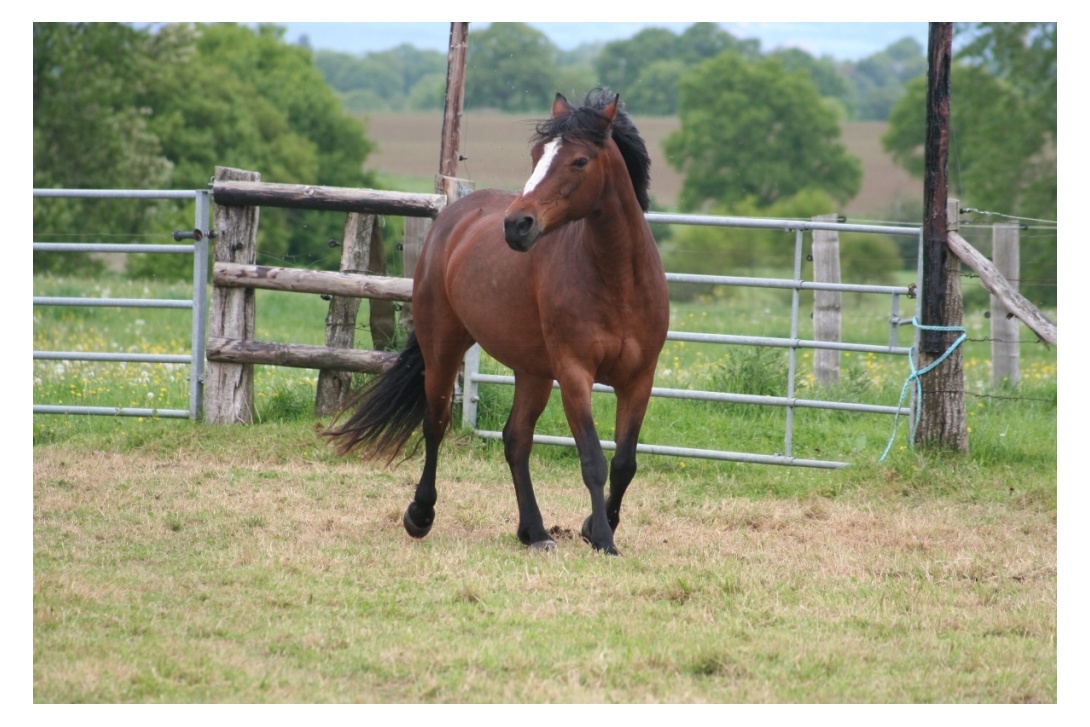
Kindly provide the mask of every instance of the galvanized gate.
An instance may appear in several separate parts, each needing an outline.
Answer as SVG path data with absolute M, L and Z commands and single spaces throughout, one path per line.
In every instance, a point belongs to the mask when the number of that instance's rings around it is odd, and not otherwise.
M 34 197 L 102 198 L 119 199 L 193 199 L 195 203 L 194 230 L 173 235 L 176 241 L 191 239 L 191 243 L 172 245 L 78 243 L 68 242 L 35 242 L 32 249 L 37 252 L 74 252 L 184 254 L 193 255 L 193 292 L 191 300 L 34 297 L 34 306 L 85 306 L 104 307 L 190 309 L 192 313 L 191 347 L 189 353 L 167 354 L 95 352 L 33 351 L 34 360 L 50 360 L 153 363 L 160 364 L 190 364 L 189 409 L 165 409 L 35 404 L 32 412 L 44 414 L 69 414 L 200 419 L 203 400 L 203 390 L 207 309 L 208 245 L 211 203 L 210 191 L 178 191 L 34 189 Z
M 844 462 L 796 458 L 792 454 L 794 411 L 799 408 L 829 409 L 877 414 L 910 416 L 913 408 L 803 399 L 795 397 L 797 355 L 800 349 L 826 349 L 906 356 L 911 349 L 897 345 L 897 328 L 913 322 L 900 317 L 900 298 L 914 294 L 910 287 L 821 283 L 801 280 L 804 232 L 822 230 L 922 237 L 920 227 L 860 225 L 813 221 L 762 219 L 655 213 L 647 213 L 650 223 L 782 230 L 795 232 L 794 279 L 776 279 L 667 273 L 667 281 L 701 284 L 788 289 L 792 291 L 790 337 L 784 338 L 725 335 L 669 330 L 666 340 L 788 348 L 788 371 L 784 397 L 654 387 L 651 396 L 781 407 L 786 411 L 783 453 L 765 454 L 699 449 L 653 444 L 639 444 L 636 451 L 644 453 L 741 462 L 823 468 L 839 468 L 849 464 Z M 798 337 L 800 291 L 805 290 L 830 290 L 890 296 L 889 337 L 886 343 L 859 343 L 805 340 Z M 514 385 L 513 375 L 480 374 L 480 348 L 475 346 L 466 354 L 462 388 L 463 425 L 485 438 L 500 439 L 502 432 L 477 429 L 477 406 L 480 385 Z M 535 434 L 534 443 L 575 446 L 574 438 Z M 594 392 L 611 393 L 611 388 L 595 384 Z M 602 441 L 603 449 L 615 450 L 615 442 Z

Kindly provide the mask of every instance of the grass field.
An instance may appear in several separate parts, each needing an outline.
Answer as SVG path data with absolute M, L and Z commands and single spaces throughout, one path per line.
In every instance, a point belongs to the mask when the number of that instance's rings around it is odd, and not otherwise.
M 1026 342 L 1019 390 L 991 390 L 986 341 L 971 340 L 965 353 L 972 455 L 963 457 L 911 449 L 903 425 L 887 460 L 877 462 L 892 433 L 890 418 L 825 412 L 799 423 L 795 453 L 851 460 L 844 470 L 808 470 L 644 456 L 616 534 L 622 558 L 596 556 L 575 534 L 589 506 L 573 451 L 538 446 L 531 462 L 542 510 L 561 546 L 551 554 L 528 553 L 514 538 L 517 511 L 500 444 L 452 432 L 441 456 L 437 525 L 424 541 L 409 540 L 399 523 L 419 471 L 419 457 L 389 468 L 335 456 L 319 439 L 312 411 L 315 371 L 257 368 L 258 425 L 215 427 L 180 421 L 39 416 L 33 417 L 34 698 L 35 702 L 341 702 L 1000 703 L 1057 701 L 1057 353 Z M 102 366 L 35 363 L 35 402 L 184 407 L 185 369 L 129 365 L 121 374 Z M 35 309 L 35 349 L 176 350 L 189 339 L 186 316 L 160 319 L 114 311 Z M 644 439 L 689 442 L 699 436 L 738 449 L 782 446 L 783 412 L 654 402 Z M 671 343 L 659 363 L 665 385 L 758 385 L 781 364 Z M 778 301 L 757 295 L 674 305 L 672 328 L 768 334 L 769 319 L 783 316 Z M 316 297 L 258 291 L 258 339 L 320 343 L 326 304 Z M 842 395 L 894 405 L 907 373 L 907 362 L 846 357 Z M 35 295 L 62 295 L 108 285 L 117 298 L 133 293 L 130 282 L 36 279 Z M 846 338 L 881 336 L 881 315 L 845 302 Z M 498 429 L 506 412 L 504 389 L 496 387 L 484 404 L 481 424 Z M 971 339 L 986 339 L 983 320 L 967 319 Z M 606 396 L 595 414 L 608 435 L 610 407 Z M 563 428 L 552 408 L 541 428 Z M 155 297 L 185 297 L 184 290 L 154 290 Z

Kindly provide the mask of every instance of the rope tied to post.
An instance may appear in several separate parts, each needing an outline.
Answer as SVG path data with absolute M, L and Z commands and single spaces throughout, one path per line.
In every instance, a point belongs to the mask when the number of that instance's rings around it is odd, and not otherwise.
M 898 411 L 895 415 L 892 434 L 889 442 L 878 462 L 884 461 L 890 450 L 895 440 L 899 423 L 900 409 L 904 401 L 910 385 L 915 381 L 917 406 L 914 424 L 918 426 L 921 414 L 922 389 L 920 378 L 938 366 L 955 351 L 958 346 L 962 344 L 967 337 L 966 328 L 959 326 L 944 326 L 922 325 L 914 315 L 912 322 L 916 329 L 943 332 L 960 332 L 959 336 L 940 357 L 922 369 L 917 370 L 915 365 L 916 349 L 915 345 L 909 349 L 908 356 L 911 372 L 902 388 L 901 394 L 897 407 Z

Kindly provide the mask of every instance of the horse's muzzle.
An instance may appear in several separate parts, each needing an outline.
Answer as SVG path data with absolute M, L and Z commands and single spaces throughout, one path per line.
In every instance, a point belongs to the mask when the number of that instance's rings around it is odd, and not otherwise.
M 543 233 L 534 216 L 526 215 L 505 216 L 504 223 L 504 237 L 509 246 L 514 250 L 522 252 L 528 251 Z

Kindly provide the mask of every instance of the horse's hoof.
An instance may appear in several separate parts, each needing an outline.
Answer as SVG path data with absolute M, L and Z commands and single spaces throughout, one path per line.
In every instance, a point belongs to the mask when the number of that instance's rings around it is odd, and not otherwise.
M 610 555 L 620 555 L 613 542 L 606 543 L 604 546 L 594 541 L 591 536 L 591 517 L 589 516 L 585 519 L 581 529 L 581 536 L 584 541 L 592 545 L 593 549 L 597 552 L 603 552 Z
M 411 537 L 418 539 L 424 538 L 430 531 L 434 520 L 434 514 L 425 518 L 421 518 L 422 524 L 415 522 L 413 517 L 413 513 L 416 508 L 416 502 L 409 505 L 403 516 L 403 524 L 406 531 Z
M 551 539 L 544 539 L 546 540 L 537 541 L 529 544 L 528 547 L 531 550 L 541 552 L 551 552 L 557 548 L 557 543 Z

